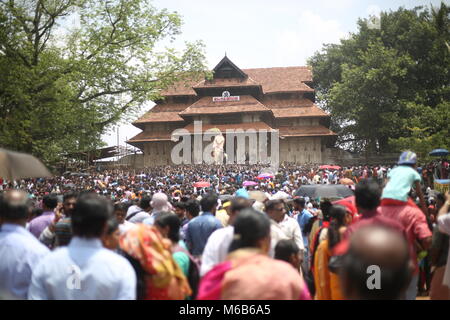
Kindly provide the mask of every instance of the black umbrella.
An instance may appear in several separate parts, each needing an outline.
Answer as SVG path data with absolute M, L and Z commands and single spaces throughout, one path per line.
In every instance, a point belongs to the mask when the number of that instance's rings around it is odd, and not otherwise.
M 90 175 L 87 173 L 74 172 L 69 175 L 71 176 L 75 176 L 86 177 Z
M 345 198 L 354 195 L 353 191 L 345 185 L 325 185 L 318 184 L 314 185 L 306 185 L 302 186 L 296 191 L 295 196 L 303 197 L 316 198 Z

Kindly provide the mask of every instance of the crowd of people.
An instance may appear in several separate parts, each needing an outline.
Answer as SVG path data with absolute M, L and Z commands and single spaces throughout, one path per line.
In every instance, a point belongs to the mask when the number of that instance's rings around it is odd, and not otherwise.
M 202 165 L 162 166 L 140 171 L 111 170 L 68 174 L 48 179 L 25 179 L 17 181 L 0 181 L 0 299 L 196 299 L 200 300 L 245 299 L 341 300 L 346 299 L 415 299 L 420 295 L 429 295 L 431 299 L 450 299 L 450 263 L 448 267 L 450 223 L 450 195 L 434 192 L 431 178 L 439 164 L 439 178 L 448 177 L 448 163 L 444 161 L 419 167 L 415 153 L 409 151 L 402 153 L 396 166 L 362 166 L 354 167 L 281 165 L 276 173 L 261 165 Z M 354 190 L 354 196 L 342 199 L 324 198 L 298 195 L 301 185 L 318 185 L 344 184 Z

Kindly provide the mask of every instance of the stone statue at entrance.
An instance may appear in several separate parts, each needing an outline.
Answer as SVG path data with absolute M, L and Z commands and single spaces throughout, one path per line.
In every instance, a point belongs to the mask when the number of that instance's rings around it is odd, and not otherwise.
M 214 140 L 213 143 L 213 149 L 214 163 L 217 164 L 221 164 L 223 163 L 224 153 L 224 145 L 225 139 L 221 133 L 220 133 L 216 135 Z

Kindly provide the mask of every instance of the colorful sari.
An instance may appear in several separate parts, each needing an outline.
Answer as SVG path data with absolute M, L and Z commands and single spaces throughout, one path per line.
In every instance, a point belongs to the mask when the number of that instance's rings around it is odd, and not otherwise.
M 234 252 L 229 255 L 227 261 L 217 265 L 209 272 L 205 275 L 201 281 L 197 298 L 199 300 L 311 300 L 310 295 L 306 285 L 298 271 L 294 269 L 291 265 L 283 261 L 275 260 L 253 249 L 241 249 Z
M 169 240 L 164 239 L 156 228 L 152 226 L 142 224 L 138 224 L 120 237 L 120 248 L 127 254 L 138 261 L 145 273 L 145 300 L 183 300 L 192 293 L 187 280 L 181 269 L 172 257 L 171 244 Z
M 315 255 L 314 268 L 314 276 L 316 292 L 315 299 L 318 300 L 343 300 L 344 298 L 341 289 L 339 277 L 337 274 L 330 272 L 328 265 L 332 255 L 328 247 L 328 240 L 324 240 L 318 245 L 317 251 Z

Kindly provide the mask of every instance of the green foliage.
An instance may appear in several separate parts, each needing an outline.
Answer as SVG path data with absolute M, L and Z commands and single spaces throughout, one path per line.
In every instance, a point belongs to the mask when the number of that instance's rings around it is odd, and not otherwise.
M 369 28 L 366 20 L 358 20 L 359 31 L 337 44 L 324 46 L 322 52 L 317 52 L 308 62 L 312 66 L 318 102 L 332 113 L 332 127 L 339 135 L 338 144 L 352 151 L 388 152 L 403 149 L 413 149 L 424 155 L 435 147 L 449 148 L 448 130 L 449 126 L 450 68 L 450 52 L 447 47 L 450 40 L 450 7 L 442 3 L 439 9 L 416 8 L 411 10 L 400 8 L 394 12 L 381 12 L 380 28 Z
M 200 42 L 188 43 L 182 53 L 162 45 L 168 44 L 179 34 L 182 22 L 179 13 L 156 9 L 149 0 L 32 0 L 12 1 L 0 0 L 0 101 L 0 145 L 7 148 L 32 153 L 49 163 L 57 161 L 61 154 L 87 150 L 101 146 L 100 135 L 120 119 L 132 119 L 140 105 L 147 101 L 159 99 L 161 90 L 180 80 L 205 75 L 204 45 Z M 70 27 L 69 18 L 79 17 L 79 26 Z

